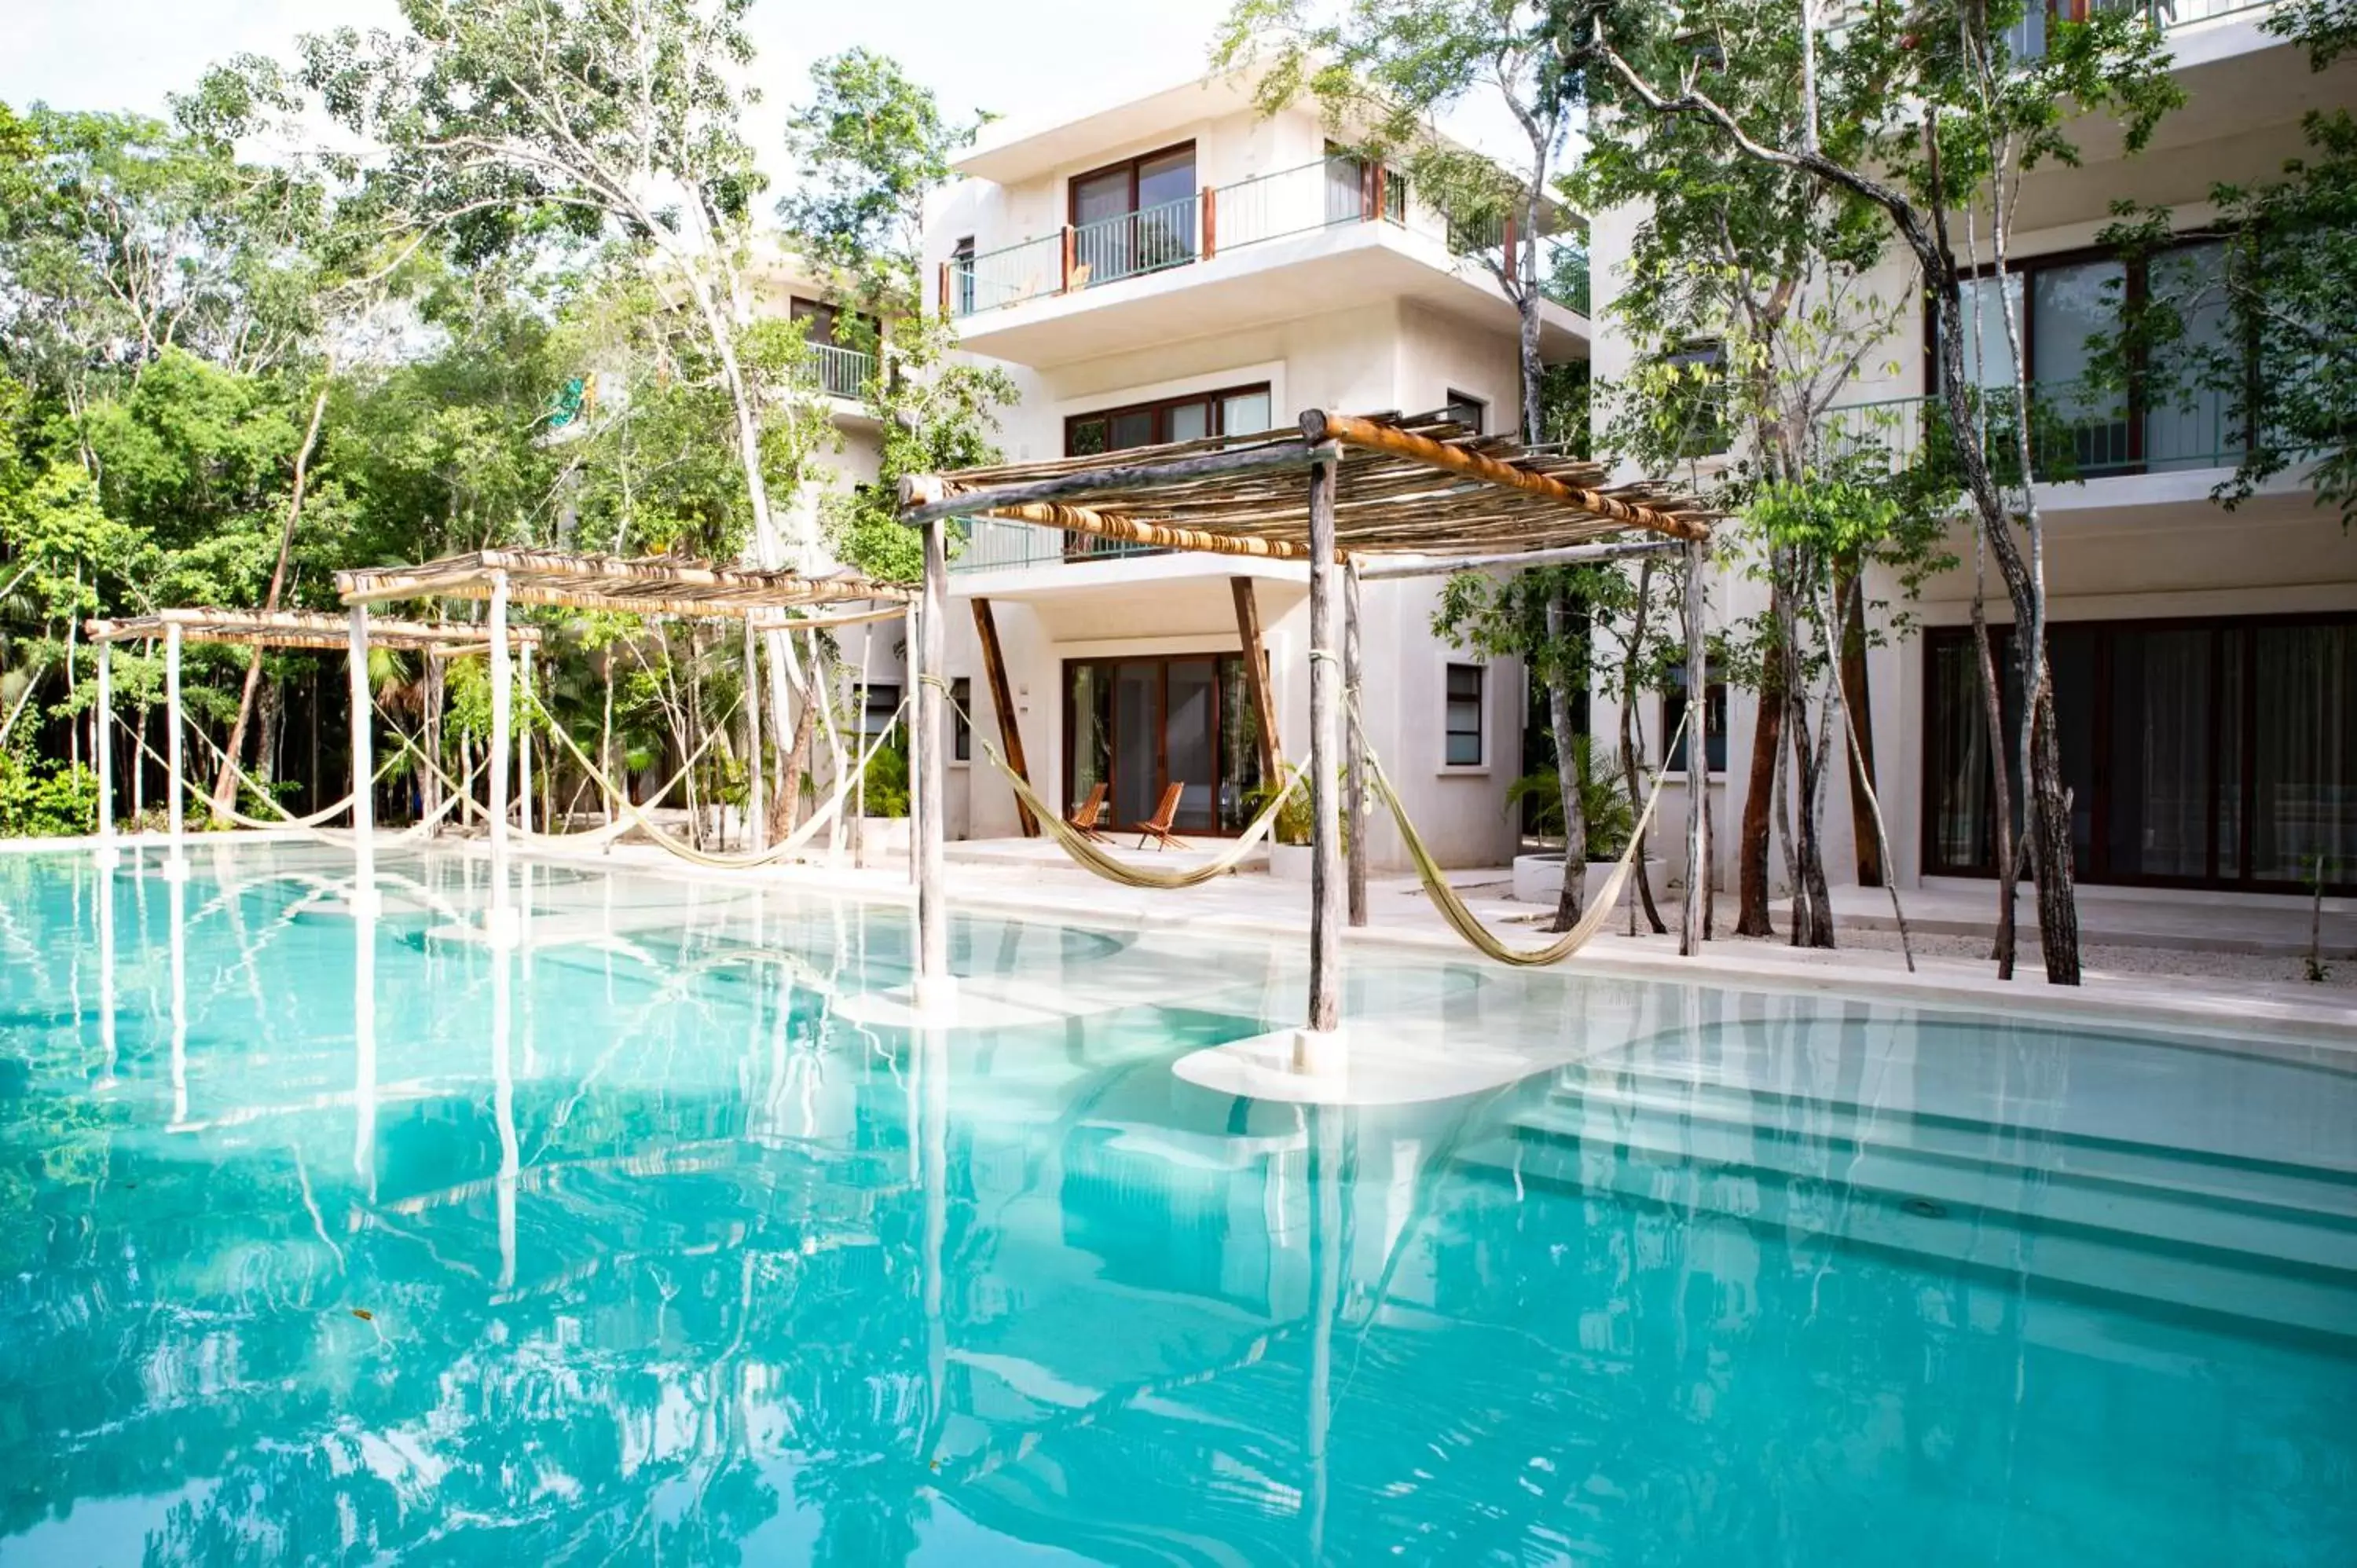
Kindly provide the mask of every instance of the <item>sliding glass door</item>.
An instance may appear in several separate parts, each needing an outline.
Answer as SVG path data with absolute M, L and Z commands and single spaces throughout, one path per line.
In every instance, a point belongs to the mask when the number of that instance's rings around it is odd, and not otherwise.
M 1171 785 L 1180 790 L 1174 826 L 1181 832 L 1223 834 L 1237 832 L 1254 814 L 1249 798 L 1261 780 L 1258 725 L 1242 658 L 1232 653 L 1066 661 L 1067 770 L 1073 807 L 1085 802 L 1099 784 L 1107 788 L 1107 821 L 1125 828 L 1152 819 Z
M 2076 623 L 2053 626 L 2049 640 L 2065 786 L 2072 793 L 2076 875 L 2088 882 L 2286 889 L 2305 886 L 2319 855 L 2334 886 L 2357 882 L 2357 618 Z M 1928 634 L 1924 860 L 1929 873 L 1989 875 L 1996 869 L 1986 703 L 1971 634 L 1956 628 Z M 2020 703 L 2007 633 L 1994 631 L 2007 733 L 2002 739 L 2018 822 L 2020 789 L 2012 730 Z

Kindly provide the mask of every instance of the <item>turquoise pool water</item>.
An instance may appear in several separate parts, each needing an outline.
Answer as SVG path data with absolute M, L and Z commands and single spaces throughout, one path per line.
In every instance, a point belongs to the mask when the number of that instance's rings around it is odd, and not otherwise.
M 1587 1057 L 1506 1090 L 1428 1106 L 1332 1111 L 1231 1100 L 1178 1079 L 1174 1059 L 1282 1019 L 1300 976 L 1268 943 L 1226 945 L 973 918 L 955 932 L 963 969 L 1038 975 L 1093 1009 L 1076 1018 L 921 1038 L 862 1022 L 858 998 L 907 979 L 905 913 L 695 882 L 535 873 L 529 947 L 500 958 L 451 930 L 480 900 L 479 870 L 452 856 L 393 858 L 384 917 L 353 921 L 330 853 L 249 847 L 206 855 L 184 886 L 131 863 L 103 881 L 83 857 L 0 857 L 0 1563 L 826 1562 L 2335 1564 L 2357 1562 L 2357 1079 L 2328 1052 L 2262 1054 L 1807 998 L 1511 974 L 1415 960 L 1361 964 L 1353 1015 L 1434 1009 L 1464 1028 L 1555 1029 Z

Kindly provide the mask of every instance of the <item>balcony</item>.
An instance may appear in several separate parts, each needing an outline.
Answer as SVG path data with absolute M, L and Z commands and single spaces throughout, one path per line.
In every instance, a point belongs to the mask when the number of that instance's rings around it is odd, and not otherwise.
M 1169 553 L 1166 547 L 1138 544 L 1002 520 L 981 518 L 965 521 L 966 537 L 952 543 L 950 568 L 952 575 L 1016 570 L 1081 561 L 1104 560 Z
M 2029 59 L 2043 56 L 2050 27 L 2060 21 L 2085 21 L 2093 14 L 2143 14 L 2156 28 L 2165 31 L 2224 17 L 2269 9 L 2276 0 L 2048 0 L 2043 6 L 2033 2 L 2024 17 L 2007 32 L 2007 40 L 2016 59 Z
M 2243 413 L 2222 392 L 2201 391 L 2173 393 L 2162 405 L 2135 409 L 2117 389 L 2072 382 L 2032 384 L 2029 435 L 2032 479 L 2050 483 L 2234 467 L 2243 461 L 2251 446 Z M 1918 468 L 1933 475 L 1953 471 L 1953 429 L 1944 396 L 1934 395 L 1841 405 L 1827 411 L 1826 453 L 1835 460 L 1880 451 L 1893 469 Z M 2008 389 L 1992 389 L 1977 394 L 1988 429 L 1989 459 L 2001 483 L 2019 481 L 2018 397 Z
M 876 360 L 873 355 L 821 342 L 808 344 L 814 357 L 814 366 L 821 387 L 829 396 L 853 402 L 863 402 L 876 371 Z
M 942 263 L 939 289 L 969 349 L 1040 367 L 1152 345 L 1220 328 L 1247 327 L 1406 296 L 1512 330 L 1514 311 L 1478 260 L 1512 243 L 1512 224 L 1456 224 L 1418 197 L 1398 172 L 1354 158 L 1329 157 Z M 1586 349 L 1586 270 L 1577 246 L 1557 244 L 1560 263 L 1548 269 L 1551 306 L 1542 346 L 1551 358 L 1574 356 Z M 1095 307 L 1117 303 L 1143 307 L 1114 314 Z M 1184 282 L 1186 299 L 1172 299 L 1172 285 Z

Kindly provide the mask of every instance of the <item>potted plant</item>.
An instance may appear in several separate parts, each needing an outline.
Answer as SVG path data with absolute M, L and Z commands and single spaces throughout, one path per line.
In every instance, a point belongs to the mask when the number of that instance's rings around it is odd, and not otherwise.
M 1292 789 L 1278 812 L 1270 837 L 1270 875 L 1280 879 L 1305 882 L 1311 879 L 1314 811 L 1308 789 Z M 1277 780 L 1264 781 L 1246 795 L 1246 804 L 1254 816 L 1266 810 L 1279 790 L 1289 789 L 1298 774 L 1289 768 Z M 1343 819 L 1344 854 L 1348 854 L 1348 816 Z
M 1572 753 L 1586 824 L 1587 854 L 1582 905 L 1586 908 L 1599 896 L 1612 869 L 1627 849 L 1636 826 L 1636 805 L 1609 773 L 1599 777 L 1592 736 L 1576 736 Z M 1562 835 L 1564 825 L 1561 791 L 1557 775 L 1552 769 L 1522 776 L 1508 789 L 1505 809 L 1510 818 L 1529 810 L 1532 827 L 1541 838 Z M 1517 901 L 1553 906 L 1561 897 L 1565 854 L 1558 850 L 1516 856 L 1513 866 L 1513 891 Z M 1647 875 L 1659 878 L 1665 869 L 1661 857 L 1646 856 Z
M 859 829 L 863 849 L 870 853 L 906 853 L 909 850 L 909 831 L 910 784 L 907 751 L 889 742 L 878 747 L 866 765 L 860 802 L 862 810 Z

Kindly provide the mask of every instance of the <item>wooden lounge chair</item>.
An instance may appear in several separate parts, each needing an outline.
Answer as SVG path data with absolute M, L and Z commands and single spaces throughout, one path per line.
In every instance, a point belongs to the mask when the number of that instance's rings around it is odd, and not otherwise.
M 1160 848 L 1186 849 L 1190 847 L 1171 831 L 1185 787 L 1177 781 L 1167 786 L 1154 817 L 1139 825 L 1139 848 L 1144 849 L 1150 838 Z
M 1067 819 L 1069 824 L 1089 838 L 1098 842 L 1107 842 L 1101 825 L 1106 803 L 1108 786 L 1103 781 L 1094 785 L 1085 801 L 1071 812 Z

